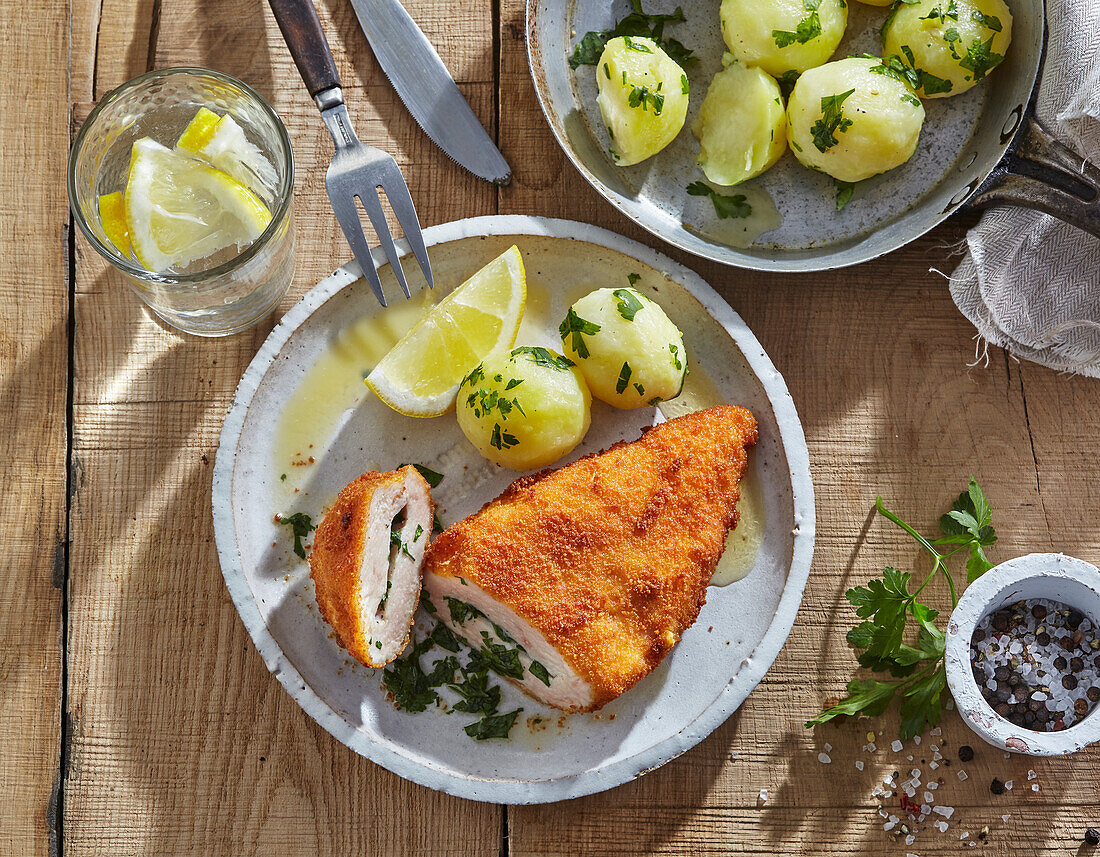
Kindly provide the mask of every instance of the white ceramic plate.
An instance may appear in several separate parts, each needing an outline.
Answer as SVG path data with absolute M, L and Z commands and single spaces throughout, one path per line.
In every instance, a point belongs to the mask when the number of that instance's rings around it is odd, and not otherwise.
M 762 546 L 749 576 L 727 587 L 711 587 L 699 619 L 657 671 L 595 715 L 559 716 L 505 683 L 503 710 L 524 706 L 510 739 L 474 743 L 461 728 L 470 719 L 432 709 L 417 715 L 400 712 L 384 699 L 379 674 L 350 661 L 318 615 L 306 564 L 292 555 L 289 528 L 274 523 L 274 514 L 304 511 L 318 521 L 341 487 L 365 470 L 414 462 L 429 465 L 446 476 L 434 493 L 444 524 L 452 523 L 498 495 L 516 474 L 486 463 L 464 439 L 452 414 L 430 420 L 407 419 L 391 411 L 360 386 L 356 365 L 348 382 L 322 397 L 311 369 L 321 360 L 346 367 L 367 343 L 357 319 L 380 312 L 356 265 L 348 264 L 318 285 L 280 321 L 245 372 L 225 421 L 214 473 L 213 509 L 219 557 L 230 594 L 268 667 L 307 713 L 345 745 L 405 778 L 465 798 L 507 803 L 546 802 L 609 789 L 667 762 L 702 740 L 740 705 L 774 660 L 791 628 L 810 569 L 815 521 L 807 449 L 795 407 L 781 377 L 741 318 L 698 276 L 655 251 L 604 230 L 574 222 L 514 216 L 472 218 L 425 230 L 440 297 L 512 243 L 519 244 L 528 274 L 529 298 L 519 343 L 560 347 L 554 327 L 571 301 L 593 287 L 626 285 L 628 272 L 642 275 L 637 286 L 659 302 L 684 333 L 697 391 L 709 375 L 711 396 L 752 409 L 760 424 L 760 440 L 749 461 L 764 501 L 767 522 Z M 653 408 L 624 412 L 594 402 L 592 429 L 571 458 L 608 446 L 661 418 Z M 297 466 L 287 466 L 288 448 L 305 445 Z M 381 273 L 388 295 L 399 293 L 387 267 Z

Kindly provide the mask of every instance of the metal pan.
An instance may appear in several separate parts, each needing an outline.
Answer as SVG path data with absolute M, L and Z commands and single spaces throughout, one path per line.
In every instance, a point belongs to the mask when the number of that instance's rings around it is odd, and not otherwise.
M 961 207 L 979 208 L 1004 202 L 1042 210 L 1100 237 L 1100 170 L 1057 141 L 1035 117 L 1035 92 L 1047 42 L 1043 0 L 1007 0 L 1013 13 L 1013 38 L 1005 60 L 982 84 L 959 96 L 924 101 L 927 115 L 918 151 L 905 165 L 859 184 L 852 202 L 837 212 L 831 179 L 800 166 L 789 152 L 767 173 L 737 188 L 763 209 L 772 200 L 783 219 L 778 227 L 759 236 L 731 234 L 728 221 L 717 221 L 705 198 L 688 196 L 685 186 L 703 175 L 695 166 L 699 143 L 688 130 L 712 76 L 720 69 L 724 46 L 719 29 L 719 0 L 701 0 L 687 5 L 687 22 L 668 31 L 694 50 L 700 61 L 689 70 L 692 100 L 685 129 L 662 153 L 634 167 L 617 167 L 608 156 L 606 134 L 595 100 L 594 66 L 571 71 L 567 60 L 574 44 L 589 30 L 607 29 L 630 11 L 628 0 L 616 0 L 610 5 L 572 0 L 526 0 L 528 59 L 541 107 L 561 147 L 583 176 L 624 214 L 667 242 L 699 256 L 744 268 L 779 271 L 811 271 L 842 267 L 875 258 L 915 240 Z M 850 2 L 847 32 L 834 57 L 883 50 L 878 31 L 887 10 Z M 676 0 L 651 0 L 646 11 L 671 11 Z

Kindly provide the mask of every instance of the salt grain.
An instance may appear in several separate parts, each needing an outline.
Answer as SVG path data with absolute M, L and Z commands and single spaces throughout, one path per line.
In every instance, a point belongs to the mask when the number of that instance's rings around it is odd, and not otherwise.
M 922 740 L 922 739 L 920 735 L 916 735 L 913 739 L 916 745 L 920 745 Z
M 938 788 L 939 784 L 938 782 L 933 780 L 927 784 L 927 789 L 934 790 Z
M 861 760 L 857 760 L 855 763 L 856 770 L 863 771 L 865 766 L 864 762 Z
M 929 765 L 930 769 L 934 770 L 938 769 L 939 765 L 937 761 L 933 761 L 929 763 Z
M 960 769 L 957 773 L 957 776 L 960 781 L 964 781 L 968 779 L 968 773 L 964 770 Z
M 938 726 L 930 730 L 929 734 L 932 736 L 939 736 L 943 733 L 941 727 Z
M 759 803 L 766 803 L 768 799 L 768 789 L 760 789 L 758 796 Z
M 1014 781 L 1010 780 L 1005 782 L 1005 788 L 1007 791 L 1011 791 L 1013 787 Z
M 891 747 L 892 751 L 896 753 L 900 752 L 903 748 L 903 743 L 899 740 L 896 739 L 892 742 Z
M 912 845 L 915 840 L 915 836 L 912 834 L 910 834 L 905 837 L 905 845 Z
M 826 742 L 824 745 L 824 748 L 825 752 L 831 752 L 833 748 L 833 747 L 830 743 Z
M 817 759 L 822 764 L 831 764 L 831 757 L 825 753 L 819 753 Z
M 1002 814 L 1001 818 L 1003 822 L 1008 822 L 1011 816 L 1010 814 Z
M 934 805 L 932 809 L 933 812 L 942 816 L 945 818 L 950 818 L 954 811 L 953 807 L 938 805 Z
M 1027 770 L 1027 777 L 1028 781 L 1035 780 L 1037 777 L 1037 773 L 1032 769 Z
M 1031 788 L 1033 792 L 1038 792 L 1040 789 L 1038 784 L 1036 783 L 1037 784 L 1032 784 Z
M 930 803 L 934 800 L 934 796 L 931 791 L 925 791 L 923 795 L 925 802 Z
M 942 833 L 946 832 L 949 826 L 947 822 L 942 820 L 934 822 L 934 826 Z

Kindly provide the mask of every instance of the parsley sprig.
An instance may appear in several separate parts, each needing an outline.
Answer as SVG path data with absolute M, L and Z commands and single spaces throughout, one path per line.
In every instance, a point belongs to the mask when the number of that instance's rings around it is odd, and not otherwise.
M 818 10 L 821 0 L 803 0 L 803 6 L 810 14 L 806 17 L 801 19 L 796 26 L 795 31 L 772 30 L 772 37 L 777 47 L 784 48 L 796 43 L 805 44 L 821 35 L 822 29 Z
M 294 552 L 299 558 L 306 559 L 306 554 L 302 540 L 317 528 L 312 522 L 310 516 L 301 512 L 286 516 L 279 517 L 277 523 L 291 527 L 294 540 Z
M 939 722 L 941 714 L 941 695 L 946 683 L 944 662 L 945 634 L 934 624 L 939 612 L 918 600 L 918 596 L 938 574 L 946 578 L 953 608 L 958 600 L 956 585 L 946 562 L 960 552 L 967 553 L 967 583 L 972 582 L 992 567 L 984 549 L 996 542 L 991 507 L 977 482 L 973 478 L 940 521 L 941 537 L 934 540 L 925 538 L 877 499 L 876 511 L 910 535 L 933 559 L 932 569 L 917 587 L 910 591 L 911 575 L 888 566 L 881 577 L 844 593 L 862 621 L 848 632 L 847 639 L 859 652 L 858 663 L 877 673 L 889 673 L 893 680 L 864 678 L 848 681 L 846 697 L 823 711 L 805 724 L 808 728 L 843 715 L 882 715 L 895 697 L 900 698 L 900 739 L 906 740 Z M 905 642 L 909 618 L 916 622 L 916 639 L 910 644 Z M 954 547 L 944 552 L 939 548 Z
M 835 134 L 844 132 L 853 124 L 851 120 L 843 116 L 842 105 L 847 98 L 854 93 L 854 88 L 842 93 L 825 96 L 821 98 L 822 116 L 814 124 L 811 130 L 813 142 L 816 148 L 823 153 L 839 143 Z
M 685 188 L 689 195 L 709 197 L 719 219 L 740 218 L 748 218 L 752 212 L 752 208 L 744 194 L 725 195 L 720 193 L 701 181 L 694 181 Z

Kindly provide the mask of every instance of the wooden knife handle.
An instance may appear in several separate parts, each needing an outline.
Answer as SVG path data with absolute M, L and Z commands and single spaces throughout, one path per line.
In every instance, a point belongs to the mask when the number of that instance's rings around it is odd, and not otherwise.
M 272 11 L 301 76 L 311 96 L 330 88 L 340 87 L 341 83 L 331 51 L 312 0 L 268 0 Z

